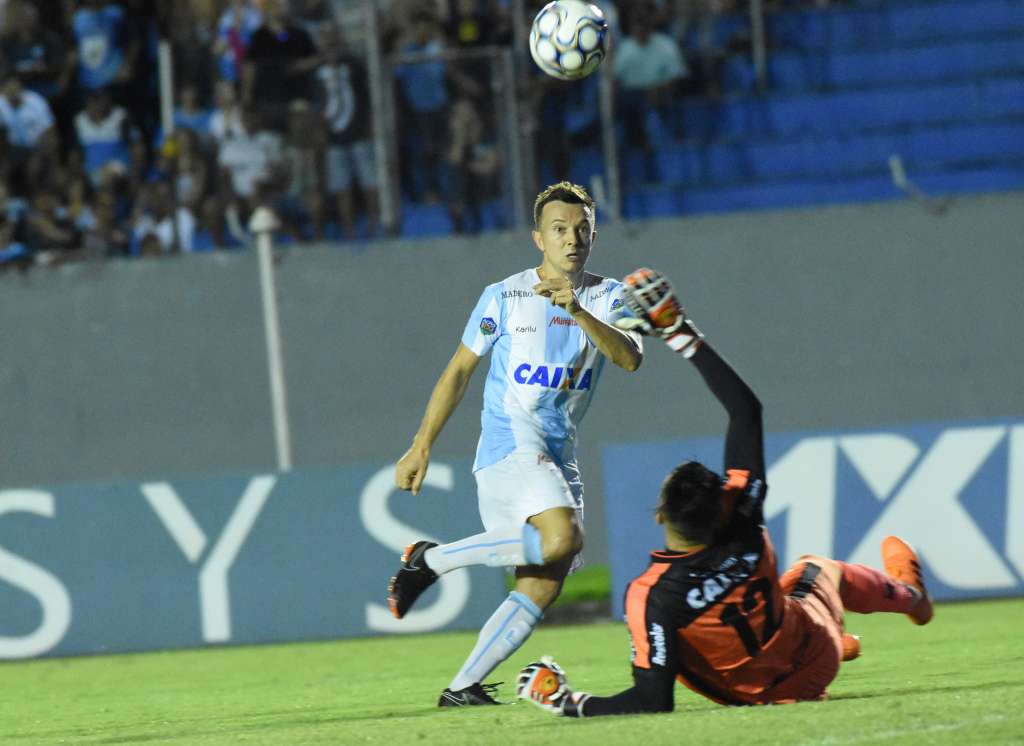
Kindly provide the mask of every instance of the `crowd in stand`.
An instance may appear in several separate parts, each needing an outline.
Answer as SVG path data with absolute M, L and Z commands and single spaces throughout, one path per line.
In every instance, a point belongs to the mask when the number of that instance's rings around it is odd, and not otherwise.
M 0 0 L 0 267 L 100 256 L 150 256 L 246 244 L 246 220 L 255 204 L 271 204 L 294 241 L 378 235 L 378 182 L 364 54 L 338 24 L 348 0 Z M 511 45 L 514 25 L 508 0 L 383 0 L 383 51 L 394 56 L 403 200 L 445 203 L 456 231 L 478 229 L 480 201 L 499 195 L 503 162 L 494 107 L 491 57 L 422 60 L 440 50 Z M 621 37 L 613 63 L 629 145 L 650 149 L 649 123 L 677 93 L 717 94 L 716 67 L 735 40 L 714 39 L 707 19 L 736 10 L 737 0 L 620 0 L 618 14 L 611 3 L 602 3 Z M 529 85 L 520 85 L 525 111 L 546 136 L 538 138 L 540 156 L 554 173 L 565 173 L 574 143 L 596 136 L 598 120 L 596 79 L 569 86 L 536 74 Z M 170 41 L 174 73 L 174 133 L 161 127 L 158 70 L 158 41 Z M 542 3 L 526 3 L 530 14 Z

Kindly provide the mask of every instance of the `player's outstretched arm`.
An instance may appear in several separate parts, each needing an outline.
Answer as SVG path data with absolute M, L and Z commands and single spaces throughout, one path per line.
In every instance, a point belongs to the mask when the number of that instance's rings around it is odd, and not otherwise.
M 636 371 L 641 365 L 643 358 L 642 346 L 638 336 L 616 328 L 594 316 L 578 302 L 571 282 L 566 277 L 555 277 L 541 282 L 534 286 L 534 292 L 549 299 L 551 303 L 564 309 L 577 323 L 581 329 L 605 356 L 616 365 L 630 372 Z
M 636 371 L 641 365 L 643 358 L 642 346 L 638 338 L 617 329 L 594 316 L 581 306 L 579 312 L 572 315 L 580 327 L 606 357 L 619 367 L 630 372 Z
M 432 392 L 423 418 L 409 450 L 401 457 L 396 466 L 395 480 L 397 487 L 417 495 L 425 477 L 429 462 L 431 448 L 443 427 L 463 397 L 480 358 L 461 342 L 455 353 L 442 373 Z

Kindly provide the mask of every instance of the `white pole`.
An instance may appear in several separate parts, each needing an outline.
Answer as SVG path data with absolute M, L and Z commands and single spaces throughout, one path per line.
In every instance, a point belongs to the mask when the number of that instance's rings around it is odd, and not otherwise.
M 280 225 L 274 213 L 268 207 L 260 206 L 254 212 L 249 223 L 249 229 L 257 238 L 262 304 L 270 382 L 273 423 L 278 466 L 279 472 L 289 472 L 292 467 L 291 443 L 277 304 L 272 255 L 272 234 Z
M 174 92 L 172 46 L 166 39 L 160 39 L 158 46 L 158 67 L 161 116 L 161 125 L 165 140 L 173 136 L 175 127 L 174 122 Z M 175 157 L 170 159 L 171 169 L 171 180 L 173 206 L 171 219 L 174 252 L 179 252 L 181 248 L 179 225 L 179 199 L 177 181 L 177 153 L 175 149 Z
M 166 39 L 161 39 L 158 45 L 159 85 L 162 129 L 165 137 L 169 137 L 174 132 L 174 99 L 172 47 Z
M 599 103 L 602 135 L 601 139 L 604 162 L 604 181 L 601 185 L 605 192 L 606 208 L 609 222 L 617 222 L 621 219 L 623 206 L 621 190 L 621 181 L 618 148 L 615 131 L 615 91 L 608 60 L 599 75 Z
M 370 92 L 373 132 L 373 139 L 378 186 L 378 220 L 381 228 L 386 234 L 397 228 L 397 211 L 394 186 L 391 176 L 391 162 L 389 146 L 389 136 L 392 132 L 388 110 L 390 104 L 386 94 L 390 92 L 390 86 L 385 86 L 383 56 L 379 36 L 379 21 L 376 3 L 372 0 L 364 0 L 363 6 L 366 47 L 366 67 Z

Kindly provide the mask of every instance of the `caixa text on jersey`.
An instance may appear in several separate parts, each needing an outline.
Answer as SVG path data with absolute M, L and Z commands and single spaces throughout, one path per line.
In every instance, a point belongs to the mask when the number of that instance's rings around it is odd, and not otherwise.
M 554 389 L 590 390 L 592 377 L 592 369 L 575 369 L 571 367 L 552 366 L 542 365 L 533 366 L 527 363 L 523 363 L 516 368 L 513 374 L 514 379 L 517 383 L 527 385 L 537 385 Z

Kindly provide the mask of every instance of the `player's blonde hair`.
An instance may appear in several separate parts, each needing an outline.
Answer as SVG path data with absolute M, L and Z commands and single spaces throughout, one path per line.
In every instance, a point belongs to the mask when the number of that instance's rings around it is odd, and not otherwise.
M 541 215 L 545 204 L 555 201 L 560 201 L 571 204 L 581 204 L 596 214 L 596 203 L 584 187 L 568 181 L 563 181 L 549 186 L 539 193 L 535 201 L 534 210 L 535 228 L 539 229 Z

